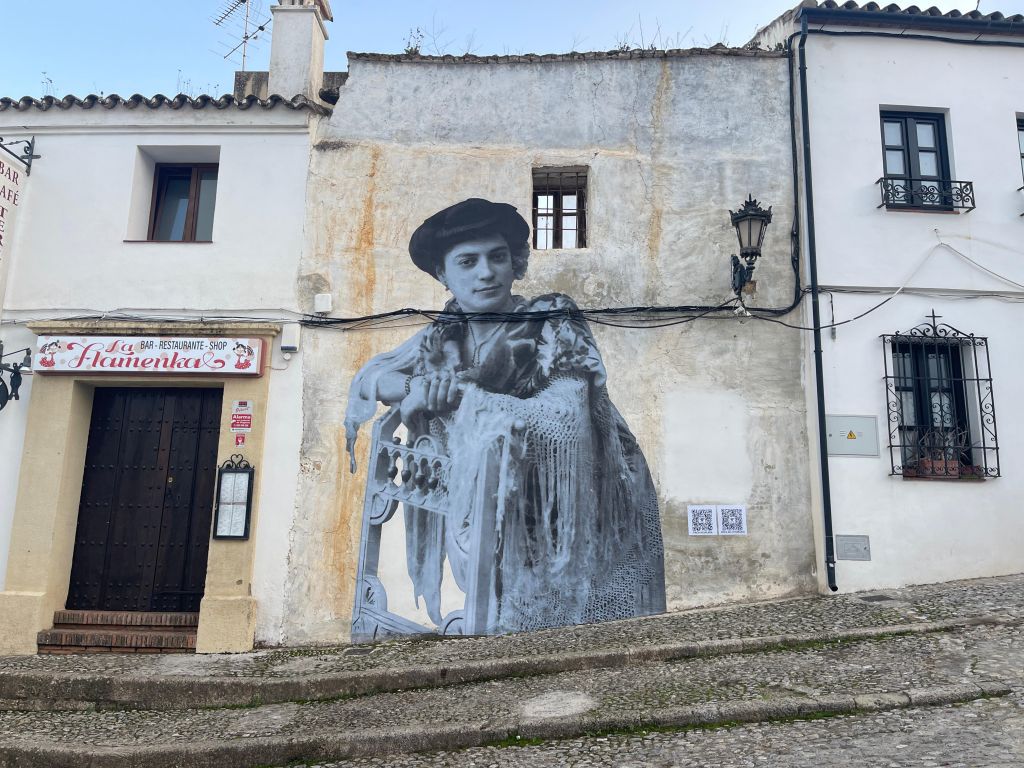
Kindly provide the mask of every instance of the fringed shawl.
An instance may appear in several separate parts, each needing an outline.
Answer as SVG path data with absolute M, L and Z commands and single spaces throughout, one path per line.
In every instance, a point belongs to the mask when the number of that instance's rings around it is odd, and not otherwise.
M 440 439 L 453 463 L 448 485 L 448 511 L 442 516 L 414 507 L 405 508 L 407 565 L 417 599 L 422 596 L 431 619 L 440 626 L 440 595 L 444 561 L 447 557 L 457 584 L 465 592 L 470 568 L 474 497 L 487 462 L 498 462 L 496 548 L 479 556 L 495 560 L 494 593 L 487 613 L 490 632 L 514 631 L 630 617 L 664 610 L 663 552 L 656 496 L 645 461 L 626 423 L 607 397 L 605 369 L 592 335 L 570 298 L 555 293 L 527 301 L 517 297 L 517 311 L 557 311 L 553 319 L 507 322 L 498 329 L 486 357 L 474 366 L 451 351 L 462 349 L 466 323 L 436 323 L 391 352 L 374 357 L 353 380 L 345 423 L 350 453 L 360 425 L 375 415 L 378 378 L 389 372 L 419 373 L 456 364 L 467 384 L 455 411 L 409 426 L 411 436 L 428 431 Z

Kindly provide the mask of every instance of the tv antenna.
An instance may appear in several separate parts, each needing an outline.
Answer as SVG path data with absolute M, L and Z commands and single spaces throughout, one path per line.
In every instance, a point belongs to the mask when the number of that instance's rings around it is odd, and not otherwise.
M 241 70 L 246 71 L 246 62 L 249 43 L 257 39 L 260 33 L 266 30 L 272 19 L 268 18 L 258 25 L 253 18 L 262 14 L 262 5 L 259 0 L 223 0 L 223 4 L 215 16 L 210 18 L 214 25 L 226 29 L 234 29 L 234 33 L 240 36 L 239 42 L 224 54 L 222 58 L 227 59 L 241 49 Z

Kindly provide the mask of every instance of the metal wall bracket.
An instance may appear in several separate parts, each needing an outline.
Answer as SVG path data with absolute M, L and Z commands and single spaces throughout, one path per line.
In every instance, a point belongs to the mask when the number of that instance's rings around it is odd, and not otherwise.
M 35 142 L 35 138 L 9 141 L 5 142 L 2 136 L 0 136 L 0 148 L 9 155 L 22 162 L 25 166 L 25 176 L 30 176 L 32 161 L 42 157 L 34 152 Z M 22 148 L 16 152 L 8 147 L 16 147 L 20 144 Z

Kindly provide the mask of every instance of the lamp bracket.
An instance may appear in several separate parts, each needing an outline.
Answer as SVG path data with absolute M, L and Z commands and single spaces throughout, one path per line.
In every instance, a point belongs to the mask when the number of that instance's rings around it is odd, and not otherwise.
M 35 139 L 34 135 L 31 139 L 20 139 L 5 142 L 2 136 L 0 136 L 0 149 L 21 162 L 25 165 L 25 177 L 30 176 L 32 161 L 41 157 L 40 155 L 34 153 Z M 23 147 L 16 152 L 7 147 L 16 147 L 20 145 Z

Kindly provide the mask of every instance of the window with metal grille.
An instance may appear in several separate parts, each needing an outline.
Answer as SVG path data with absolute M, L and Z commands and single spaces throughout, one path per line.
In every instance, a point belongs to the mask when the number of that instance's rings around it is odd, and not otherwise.
M 586 220 L 586 201 L 587 167 L 565 167 L 561 168 L 538 168 L 533 170 L 533 213 L 534 249 L 583 248 L 587 246 Z
M 951 180 L 944 119 L 941 114 L 882 111 L 881 119 L 884 176 L 877 181 L 882 191 L 882 201 L 879 207 L 933 210 L 974 209 L 973 183 Z
M 192 164 L 186 165 L 157 163 L 155 175 L 150 221 L 147 239 L 151 241 L 211 241 L 218 172 L 218 164 Z
M 1022 176 L 1024 178 L 1024 119 L 1017 119 L 1018 141 L 1020 153 Z M 1024 190 L 1024 185 L 1018 189 L 1020 190 Z
M 908 477 L 954 479 L 959 480 L 991 478 L 1000 476 L 994 400 L 987 339 L 962 332 L 945 323 L 937 323 L 939 316 L 933 311 L 929 322 L 902 333 L 882 335 L 889 431 L 889 445 L 892 474 Z

